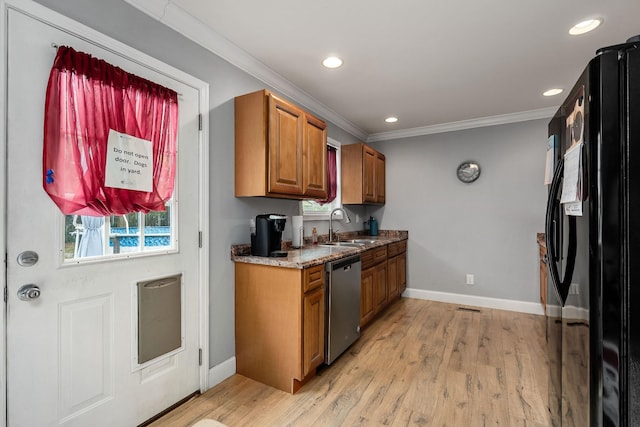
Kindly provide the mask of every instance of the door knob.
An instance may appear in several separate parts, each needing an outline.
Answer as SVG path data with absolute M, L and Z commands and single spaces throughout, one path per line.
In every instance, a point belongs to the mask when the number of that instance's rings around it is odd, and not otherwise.
M 17 293 L 19 299 L 23 301 L 27 301 L 32 300 L 39 298 L 40 294 L 40 288 L 36 285 L 32 284 L 28 284 L 20 287 Z

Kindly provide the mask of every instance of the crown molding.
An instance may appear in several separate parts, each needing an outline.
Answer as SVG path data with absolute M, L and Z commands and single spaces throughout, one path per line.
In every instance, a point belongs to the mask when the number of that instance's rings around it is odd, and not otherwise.
M 406 129 L 402 130 L 369 134 L 331 109 L 231 42 L 189 14 L 185 10 L 168 0 L 125 0 L 125 2 L 193 41 L 228 62 L 271 87 L 278 92 L 317 114 L 355 137 L 367 142 L 373 142 L 427 135 L 476 128 L 513 123 L 551 117 L 555 114 L 557 107 L 547 108 L 487 117 Z
M 527 111 L 487 117 L 460 121 L 408 129 L 371 134 L 366 138 L 366 142 L 373 142 L 427 135 L 490 126 L 506 124 L 553 117 L 558 107 L 551 107 L 549 108 L 539 109 Z
M 345 131 L 362 140 L 366 140 L 368 136 L 366 132 L 305 92 L 228 40 L 189 14 L 169 0 L 124 0 L 129 4 L 174 30 L 271 87 L 285 96 L 298 103 L 339 127 Z

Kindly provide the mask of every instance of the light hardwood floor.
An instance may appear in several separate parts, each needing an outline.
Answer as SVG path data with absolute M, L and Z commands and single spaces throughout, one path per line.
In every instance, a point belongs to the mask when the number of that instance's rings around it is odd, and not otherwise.
M 547 407 L 547 362 L 544 317 L 498 310 L 478 309 L 422 300 L 403 298 L 386 309 L 363 333 L 360 339 L 329 367 L 325 367 L 294 396 L 240 376 L 235 375 L 155 422 L 152 426 L 190 426 L 203 418 L 217 420 L 229 426 L 471 426 L 549 426 Z

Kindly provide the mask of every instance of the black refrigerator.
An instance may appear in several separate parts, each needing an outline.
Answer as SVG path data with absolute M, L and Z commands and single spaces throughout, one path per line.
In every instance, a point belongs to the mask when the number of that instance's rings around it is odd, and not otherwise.
M 548 168 L 554 172 L 549 188 L 545 228 L 548 260 L 547 331 L 549 358 L 549 409 L 553 426 L 640 426 L 640 37 L 636 36 L 624 43 L 598 50 L 549 124 L 549 141 Z

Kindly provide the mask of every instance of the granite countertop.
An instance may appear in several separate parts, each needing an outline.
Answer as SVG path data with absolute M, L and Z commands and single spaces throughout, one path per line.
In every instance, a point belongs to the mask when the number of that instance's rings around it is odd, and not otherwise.
M 315 245 L 308 243 L 302 248 L 290 248 L 290 242 L 283 242 L 283 249 L 288 252 L 288 257 L 263 257 L 250 255 L 251 245 L 247 244 L 232 245 L 231 250 L 231 260 L 235 262 L 268 265 L 289 268 L 303 269 L 360 253 L 373 248 L 387 245 L 387 244 L 408 239 L 408 231 L 382 230 L 378 236 L 371 236 L 355 233 L 341 234 L 340 240 L 361 239 L 375 240 L 375 242 L 356 247 L 344 246 L 324 246 L 327 236 L 319 236 L 319 244 Z

